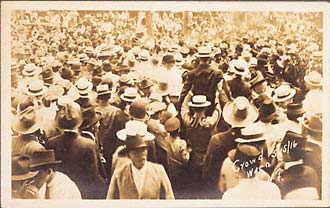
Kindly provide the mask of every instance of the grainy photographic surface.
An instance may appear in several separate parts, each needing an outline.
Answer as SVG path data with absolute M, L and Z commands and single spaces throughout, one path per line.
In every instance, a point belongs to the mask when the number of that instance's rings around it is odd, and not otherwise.
M 175 2 L 66 2 L 18 5 L 6 1 L 2 10 L 2 99 L 2 155 L 8 162 L 2 162 L 2 201 L 9 207 L 31 206 L 35 203 L 47 206 L 138 206 L 201 207 L 228 206 L 323 206 L 328 203 L 329 163 L 325 155 L 330 143 L 323 138 L 328 134 L 328 115 L 327 111 L 328 81 L 328 27 L 329 5 L 320 3 L 301 5 L 289 3 L 287 8 L 272 2 L 268 3 L 278 9 L 259 3 Z

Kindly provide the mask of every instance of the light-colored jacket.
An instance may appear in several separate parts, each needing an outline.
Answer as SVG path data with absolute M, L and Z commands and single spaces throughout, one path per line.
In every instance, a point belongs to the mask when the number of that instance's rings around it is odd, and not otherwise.
M 140 193 L 138 191 L 134 182 L 131 166 L 133 164 L 129 164 L 124 167 L 120 169 L 116 169 L 111 179 L 110 185 L 108 190 L 107 199 L 160 199 L 163 192 L 165 199 L 174 199 L 174 195 L 172 189 L 170 181 L 166 173 L 164 168 L 160 165 L 152 162 L 148 162 L 144 165 L 146 165 L 145 179 L 144 184 Z

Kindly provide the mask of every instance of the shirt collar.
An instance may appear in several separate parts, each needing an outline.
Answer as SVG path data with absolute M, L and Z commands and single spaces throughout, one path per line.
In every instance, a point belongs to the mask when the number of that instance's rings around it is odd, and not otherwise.
M 134 163 L 131 163 L 132 171 L 133 174 L 144 174 L 146 169 L 147 164 L 148 162 L 145 163 L 145 164 L 140 170 L 136 168 L 133 164 Z
M 303 164 L 303 160 L 301 159 L 296 161 L 286 162 L 284 165 L 284 169 L 286 170 L 293 166 L 299 165 Z

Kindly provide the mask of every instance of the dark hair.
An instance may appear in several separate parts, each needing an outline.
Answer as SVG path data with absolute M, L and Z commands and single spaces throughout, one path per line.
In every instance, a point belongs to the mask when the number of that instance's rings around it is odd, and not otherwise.
M 169 132 L 170 136 L 175 137 L 180 136 L 179 129 L 176 130 L 171 132 Z

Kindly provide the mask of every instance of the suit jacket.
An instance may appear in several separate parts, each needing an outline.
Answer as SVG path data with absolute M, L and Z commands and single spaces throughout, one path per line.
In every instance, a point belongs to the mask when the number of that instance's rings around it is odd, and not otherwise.
M 63 162 L 58 165 L 58 170 L 63 173 L 70 177 L 75 183 L 78 187 L 82 195 L 82 199 L 89 199 L 100 198 L 104 197 L 104 189 L 105 183 L 99 173 L 98 160 L 97 151 L 95 142 L 87 138 L 81 136 L 77 133 L 69 132 L 65 132 L 58 136 L 52 138 L 47 142 L 46 147 L 48 149 L 54 149 L 55 153 L 56 160 L 60 160 Z
M 252 94 L 250 89 L 250 85 L 249 83 L 244 81 L 240 78 L 235 78 L 229 81 L 228 80 L 228 85 L 230 89 L 232 97 L 233 98 L 235 98 L 239 96 L 243 96 L 247 98 L 248 99 L 250 99 Z
M 164 169 L 161 165 L 152 162 L 148 162 L 144 165 L 147 165 L 146 168 L 144 185 L 143 185 L 141 193 L 138 193 L 137 189 L 135 185 L 132 172 L 131 163 L 120 169 L 115 170 L 108 189 L 107 199 L 159 199 L 164 197 L 166 199 L 174 199 L 174 195 L 172 189 L 170 181 Z

